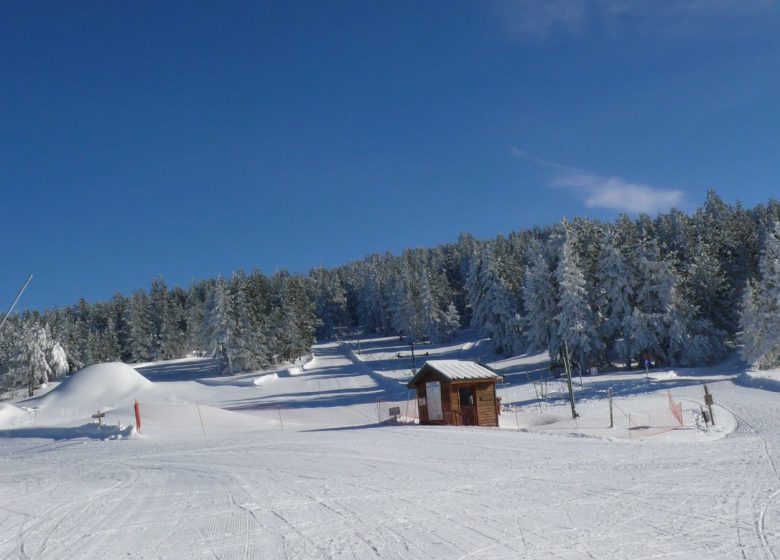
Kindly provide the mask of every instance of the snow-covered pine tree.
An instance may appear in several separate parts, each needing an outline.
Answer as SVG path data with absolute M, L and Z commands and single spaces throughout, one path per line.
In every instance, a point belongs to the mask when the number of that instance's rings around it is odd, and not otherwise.
M 742 317 L 743 329 L 741 340 L 747 353 L 747 357 L 753 366 L 760 369 L 767 369 L 780 366 L 780 221 L 776 221 L 771 229 L 766 232 L 759 262 L 759 277 L 755 286 L 755 293 L 751 296 L 750 286 L 746 291 L 748 300 L 743 299 Z
M 482 292 L 480 296 L 475 298 L 475 306 L 472 310 L 472 325 L 479 328 L 482 336 L 491 340 L 491 347 L 496 352 L 508 355 L 516 351 L 520 351 L 524 344 L 522 337 L 522 323 L 518 310 L 518 304 L 507 285 L 499 274 L 499 264 L 496 260 L 489 245 L 485 246 L 482 252 L 479 273 L 477 284 Z
M 449 302 L 447 309 L 443 314 L 441 324 L 441 330 L 445 340 L 451 340 L 456 335 L 460 328 L 460 315 L 457 308 L 453 302 Z
M 656 359 L 666 359 L 668 345 L 667 312 L 671 302 L 674 279 L 671 266 L 661 256 L 657 242 L 652 237 L 642 240 L 637 250 L 634 278 L 636 283 L 634 290 L 636 303 L 632 313 L 630 333 L 631 355 L 638 358 L 644 355 L 649 355 Z
M 694 242 L 694 248 L 690 259 L 676 277 L 684 279 L 680 288 L 683 292 L 682 296 L 698 309 L 701 316 L 719 328 L 727 328 L 731 321 L 732 312 L 726 309 L 730 306 L 729 296 L 731 292 L 728 282 L 723 273 L 722 266 L 712 245 L 700 235 Z
M 63 347 L 57 342 L 50 339 L 50 343 L 46 351 L 46 359 L 54 379 L 60 378 L 69 373 L 70 371 L 67 355 Z
M 377 255 L 373 255 L 366 262 L 359 265 L 359 292 L 355 295 L 358 302 L 358 321 L 368 332 L 389 333 L 391 328 L 388 313 L 388 298 L 386 293 L 387 279 L 386 267 L 382 258 Z
M 230 322 L 231 297 L 226 280 L 220 274 L 214 282 L 208 293 L 204 314 L 203 331 L 203 345 L 209 355 L 214 354 L 223 343 L 229 353 L 232 345 L 231 335 L 232 331 Z
M 47 384 L 53 373 L 47 359 L 47 350 L 50 345 L 45 329 L 41 326 L 34 323 L 29 323 L 24 326 L 20 339 L 15 362 L 16 376 L 20 380 L 26 378 L 26 384 L 28 388 L 28 395 L 33 396 L 34 389 Z
M 750 364 L 757 363 L 760 358 L 760 351 L 762 343 L 763 333 L 760 332 L 760 327 L 759 314 L 757 306 L 757 299 L 756 290 L 752 281 L 748 280 L 744 291 L 740 308 L 740 331 L 738 339 L 741 346 L 740 353 L 744 360 Z
M 566 239 L 561 248 L 561 252 L 556 271 L 559 297 L 558 302 L 558 312 L 556 319 L 559 341 L 567 346 L 571 358 L 577 361 L 582 369 L 590 367 L 591 363 L 602 349 L 593 314 L 588 302 L 589 300 L 584 277 L 574 250 L 574 243 L 572 234 L 568 234 Z
M 155 348 L 154 337 L 154 327 L 152 319 L 149 298 L 144 290 L 138 290 L 132 294 L 129 302 L 126 321 L 128 330 L 128 348 L 131 361 L 136 362 L 141 362 L 153 360 Z
M 482 303 L 482 299 L 485 295 L 485 287 L 482 283 L 483 279 L 482 269 L 485 261 L 484 257 L 487 247 L 472 255 L 468 262 L 468 271 L 466 275 L 466 282 L 464 288 L 466 295 L 465 299 L 468 312 L 469 326 L 477 328 L 481 328 L 485 321 L 485 318 L 481 316 L 474 317 L 474 312 L 481 313 L 483 309 Z
M 724 334 L 716 329 L 709 320 L 700 313 L 698 308 L 687 300 L 678 286 L 673 286 L 670 303 L 666 313 L 666 322 L 668 326 L 666 357 L 670 364 L 674 366 L 691 366 L 697 364 L 704 364 L 713 362 L 723 357 L 725 350 L 722 342 Z
M 400 334 L 406 335 L 412 340 L 422 340 L 426 334 L 423 325 L 423 315 L 421 307 L 420 287 L 416 278 L 414 253 L 406 250 L 393 269 L 390 285 L 390 294 L 391 304 L 389 309 L 393 328 Z
M 541 241 L 534 239 L 529 244 L 529 262 L 525 273 L 523 290 L 525 307 L 525 336 L 531 351 L 547 349 L 553 359 L 559 358 L 561 347 L 558 332 L 557 316 L 558 312 L 557 303 L 557 286 L 547 254 L 547 248 Z
M 351 318 L 347 306 L 347 298 L 346 293 L 339 277 L 335 270 L 329 270 L 322 268 L 310 270 L 309 277 L 312 288 L 316 313 L 322 323 L 317 330 L 317 336 L 324 339 L 333 338 L 336 328 L 350 326 Z
M 631 284 L 630 270 L 621 252 L 615 244 L 615 236 L 611 233 L 607 233 L 602 243 L 598 264 L 597 279 L 598 295 L 596 299 L 598 309 L 601 319 L 599 323 L 599 336 L 606 349 L 607 356 L 614 355 L 630 367 L 631 358 L 629 339 L 632 313 L 633 290 Z

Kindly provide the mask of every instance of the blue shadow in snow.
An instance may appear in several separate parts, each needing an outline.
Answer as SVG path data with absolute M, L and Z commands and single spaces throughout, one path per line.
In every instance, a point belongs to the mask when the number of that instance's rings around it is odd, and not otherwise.
M 105 425 L 101 427 L 96 424 L 90 423 L 79 426 L 71 427 L 26 427 L 7 430 L 0 430 L 0 438 L 29 438 L 48 439 L 60 441 L 64 440 L 85 439 L 101 440 L 110 439 L 117 439 L 118 436 L 127 437 L 131 432 L 130 428 L 121 429 L 114 425 Z
M 185 381 L 191 381 L 219 375 L 218 366 L 218 362 L 210 359 L 199 360 L 169 363 L 165 363 L 143 366 L 134 366 L 134 369 L 151 381 L 156 382 Z

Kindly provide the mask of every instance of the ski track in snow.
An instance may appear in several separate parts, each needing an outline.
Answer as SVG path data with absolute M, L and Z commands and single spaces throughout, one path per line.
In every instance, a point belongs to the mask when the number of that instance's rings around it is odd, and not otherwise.
M 252 390 L 262 391 L 255 414 L 280 405 L 288 417 L 286 431 L 267 429 L 196 436 L 135 438 L 127 441 L 0 439 L 0 558 L 75 558 L 362 559 L 655 558 L 776 558 L 778 553 L 778 442 L 780 427 L 777 393 L 721 381 L 710 385 L 717 403 L 740 420 L 736 432 L 720 440 L 675 442 L 651 439 L 629 442 L 488 429 L 376 425 L 375 395 L 406 392 L 404 387 L 373 373 L 338 346 L 315 347 L 315 366 L 297 375 L 279 378 Z M 701 400 L 700 385 L 678 389 L 681 396 Z M 292 410 L 283 407 L 289 399 L 296 399 Z M 353 408 L 343 403 L 349 398 L 357 399 Z M 339 429 L 347 422 L 356 429 Z

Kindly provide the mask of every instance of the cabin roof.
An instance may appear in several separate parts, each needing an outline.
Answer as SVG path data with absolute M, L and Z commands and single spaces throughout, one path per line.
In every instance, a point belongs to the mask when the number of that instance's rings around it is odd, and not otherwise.
M 445 378 L 451 381 L 464 380 L 494 380 L 501 379 L 501 376 L 485 366 L 472 361 L 452 360 L 428 360 L 420 369 L 414 377 L 408 384 L 408 387 L 413 387 L 426 372 L 430 368 Z

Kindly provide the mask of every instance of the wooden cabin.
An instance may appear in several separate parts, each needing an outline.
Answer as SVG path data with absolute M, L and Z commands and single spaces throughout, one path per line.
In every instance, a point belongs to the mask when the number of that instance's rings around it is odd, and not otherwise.
M 420 424 L 451 425 L 498 426 L 498 403 L 496 393 L 496 383 L 502 377 L 485 366 L 471 361 L 451 360 L 428 360 L 406 386 L 416 390 Z

